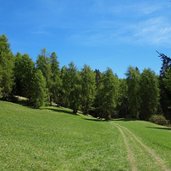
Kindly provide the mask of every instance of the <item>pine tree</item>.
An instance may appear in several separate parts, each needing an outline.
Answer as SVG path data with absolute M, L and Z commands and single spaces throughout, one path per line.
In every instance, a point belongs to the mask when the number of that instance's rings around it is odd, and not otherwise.
M 171 106 L 170 108 L 171 100 L 171 93 L 168 88 L 169 87 L 165 85 L 168 83 L 166 83 L 167 81 L 163 81 L 166 79 L 167 80 L 166 76 L 166 74 L 168 78 L 169 77 L 169 73 L 171 68 L 171 58 L 168 56 L 167 56 L 164 54 L 157 52 L 162 61 L 162 65 L 161 67 L 159 80 L 160 92 L 160 101 L 161 107 L 163 112 L 166 117 L 166 118 L 171 119 L 171 114 L 170 116 L 171 110 Z
M 140 85 L 140 73 L 138 68 L 129 67 L 128 70 L 127 74 L 126 72 L 127 77 L 128 93 L 128 107 L 129 113 L 131 117 L 139 119 L 137 118 L 139 118 L 140 108 L 140 99 L 139 95 Z
M 13 59 L 13 55 L 10 49 L 10 45 L 9 45 L 7 37 L 5 35 L 1 35 L 0 38 L 0 58 L 1 74 L 1 80 L 0 85 L 1 93 L 3 98 L 6 99 L 10 96 L 12 90 L 13 84 L 13 68 L 14 64 Z
M 140 102 L 140 118 L 143 119 L 148 120 L 152 114 L 156 114 L 158 108 L 159 102 L 159 88 L 158 79 L 154 72 L 149 69 L 144 69 L 144 70 L 141 75 L 140 84 L 140 97 L 141 101 Z
M 69 107 L 74 111 L 72 112 L 76 114 L 80 106 L 80 96 L 81 90 L 80 79 L 80 75 L 78 71 L 77 70 L 76 65 L 75 67 L 74 63 L 70 63 L 68 67 L 63 67 L 61 72 L 62 82 L 62 86 L 63 92 L 62 90 L 63 95 L 62 99 L 64 104 L 66 107 Z
M 98 104 L 97 108 L 99 108 L 99 117 L 105 118 L 107 120 L 111 119 L 112 116 L 115 112 L 118 101 L 119 85 L 119 81 L 117 76 L 113 74 L 113 73 L 111 69 L 107 69 L 107 71 L 103 74 L 101 82 L 100 87 L 98 90 L 96 98 L 98 98 Z
M 55 52 L 53 52 L 50 57 L 51 71 L 51 79 L 50 92 L 51 102 L 53 101 L 58 104 L 60 103 L 59 97 L 60 95 L 61 82 L 60 75 L 59 62 L 57 60 L 57 56 Z
M 95 75 L 94 73 L 89 66 L 85 65 L 84 66 L 84 67 L 81 72 L 81 102 L 82 110 L 84 114 L 88 114 L 88 113 L 92 106 L 93 102 L 95 98 L 95 90 L 96 86 L 95 81 Z
M 60 90 L 59 95 L 59 97 L 60 105 L 65 107 L 69 107 L 69 101 L 68 99 L 70 91 L 69 92 L 68 80 L 68 76 L 67 67 L 65 66 L 64 65 L 61 69 L 60 80 L 61 78 L 61 86 L 59 92 Z
M 32 89 L 32 95 L 30 101 L 32 105 L 36 108 L 38 108 L 42 106 L 46 103 L 47 98 L 47 94 L 46 81 L 41 71 L 39 70 L 35 70 L 34 73 L 33 81 L 32 82 L 32 86 L 31 91 Z
M 51 79 L 52 75 L 51 70 L 50 59 L 47 54 L 46 49 L 43 49 L 40 55 L 39 55 L 36 63 L 37 69 L 41 70 L 41 71 L 43 75 L 46 80 L 46 84 L 48 91 L 48 99 L 49 99 L 48 101 L 50 102 L 50 95 Z
M 17 95 L 23 96 L 29 98 L 31 97 L 30 87 L 32 86 L 33 73 L 34 69 L 34 63 L 31 59 L 27 54 L 22 55 L 19 53 L 18 52 L 15 58 L 14 73 L 14 83 L 15 81 L 14 88 L 14 93 Z

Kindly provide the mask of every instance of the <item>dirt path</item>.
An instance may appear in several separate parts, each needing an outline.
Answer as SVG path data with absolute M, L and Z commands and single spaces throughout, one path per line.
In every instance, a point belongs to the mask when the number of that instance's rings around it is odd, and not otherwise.
M 125 132 L 127 132 L 129 135 L 130 136 L 142 147 L 151 157 L 160 168 L 163 171 L 171 171 L 171 170 L 166 167 L 168 166 L 166 166 L 164 161 L 156 154 L 156 152 L 146 145 L 133 133 L 127 128 L 115 123 L 115 126 L 118 128 L 122 135 L 125 143 L 127 147 L 128 148 L 129 148 L 127 138 L 129 138 L 125 136 Z M 133 169 L 136 169 L 136 166 L 132 167 L 134 166 L 131 166 L 135 164 L 135 160 L 133 160 L 133 157 L 131 160 L 131 156 L 133 156 L 132 151 L 131 153 L 130 149 L 128 149 L 128 154 L 130 163 L 132 170 L 133 171 Z
M 128 144 L 127 138 L 125 134 L 122 129 L 118 126 L 116 126 L 120 132 L 123 138 L 124 142 L 125 145 L 127 150 L 129 163 L 130 163 L 131 171 L 137 171 L 137 169 L 134 156 L 132 150 L 131 152 L 131 148 L 129 146 L 129 142 Z

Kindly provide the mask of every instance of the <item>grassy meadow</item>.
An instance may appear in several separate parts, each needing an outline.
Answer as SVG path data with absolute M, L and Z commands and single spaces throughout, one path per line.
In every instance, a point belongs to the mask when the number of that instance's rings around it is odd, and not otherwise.
M 116 120 L 107 122 L 95 119 L 87 116 L 79 115 L 73 115 L 69 109 L 53 107 L 49 107 L 38 109 L 33 109 L 13 103 L 0 101 L 0 171 L 23 170 L 29 170 L 64 171 L 102 171 L 142 170 L 152 170 L 156 171 L 165 170 L 171 170 L 171 130 L 168 128 L 159 126 L 148 122 L 136 121 Z

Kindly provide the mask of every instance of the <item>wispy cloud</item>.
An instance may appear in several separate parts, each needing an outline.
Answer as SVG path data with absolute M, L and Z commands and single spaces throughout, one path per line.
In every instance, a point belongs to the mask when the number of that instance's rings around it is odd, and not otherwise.
M 137 41 L 138 42 L 142 43 L 146 43 L 154 45 L 171 45 L 171 23 L 165 18 L 160 17 L 158 18 L 152 18 L 145 21 L 139 23 L 138 25 L 134 26 L 133 27 L 133 39 Z
M 106 23 L 105 21 L 104 21 L 100 23 L 97 23 L 97 25 L 85 31 L 78 32 L 74 34 L 72 34 L 69 38 L 69 40 L 74 42 L 89 46 L 102 46 L 100 45 L 112 46 L 115 44 L 121 43 L 138 44 L 145 44 L 159 46 L 157 45 L 166 46 L 170 46 L 171 44 L 171 24 L 167 18 L 161 17 L 153 17 L 155 18 L 151 18 L 140 21 L 127 23 L 117 23 L 117 24 L 113 21 L 108 21 L 107 20 L 107 25 L 103 24 Z

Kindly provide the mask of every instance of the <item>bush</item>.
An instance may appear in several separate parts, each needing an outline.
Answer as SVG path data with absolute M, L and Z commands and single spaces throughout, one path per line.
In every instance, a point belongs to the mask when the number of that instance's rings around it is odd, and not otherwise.
M 164 116 L 162 115 L 152 115 L 149 120 L 150 121 L 157 124 L 162 125 L 167 125 L 168 123 L 168 122 Z

